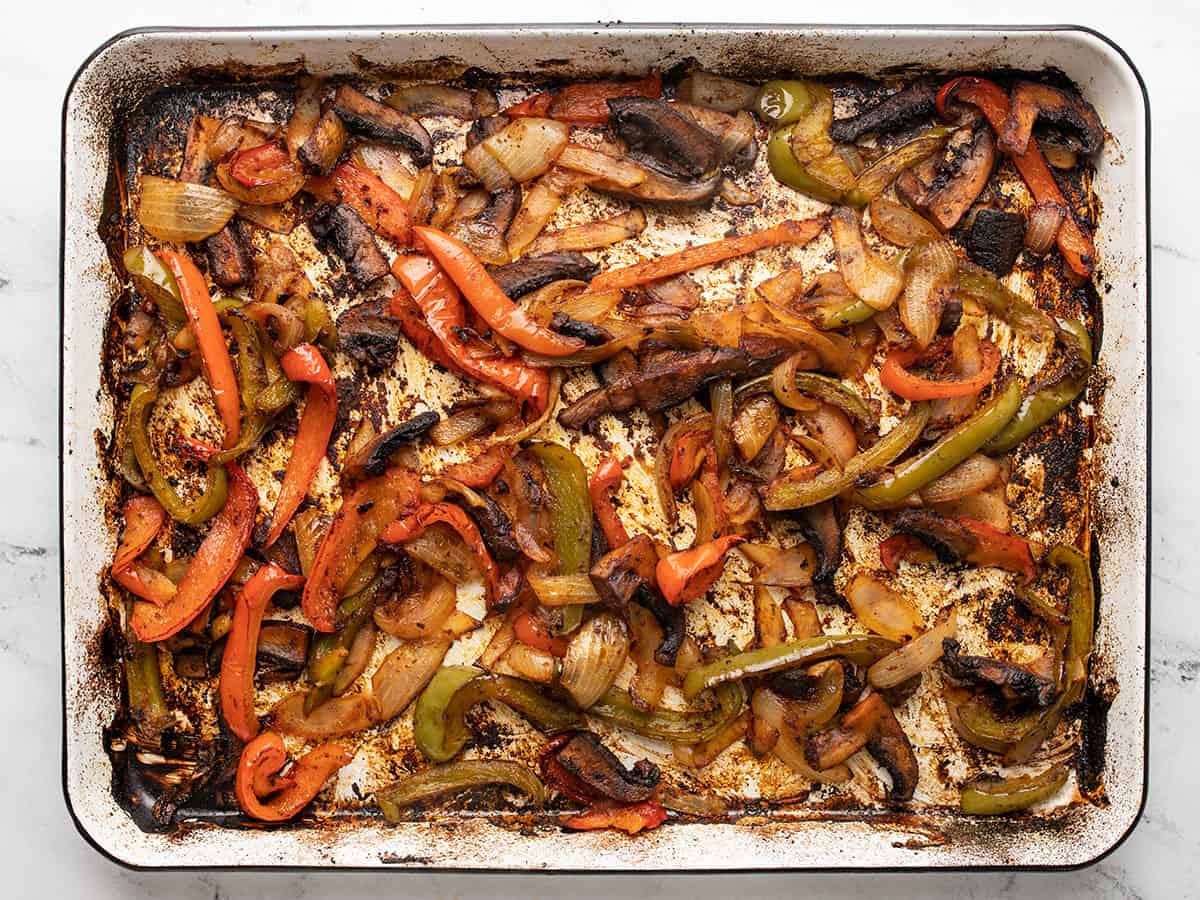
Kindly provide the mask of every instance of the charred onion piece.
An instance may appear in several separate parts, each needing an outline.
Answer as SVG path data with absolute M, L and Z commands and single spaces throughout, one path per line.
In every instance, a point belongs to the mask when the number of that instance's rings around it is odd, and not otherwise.
M 614 607 L 624 607 L 641 587 L 653 584 L 655 571 L 658 560 L 653 541 L 648 535 L 642 534 L 631 539 L 625 545 L 610 552 L 600 559 L 591 569 L 590 574 L 592 582 L 602 601 Z
M 433 146 L 431 137 L 424 127 L 413 117 L 377 101 L 348 85 L 342 85 L 336 91 L 333 102 L 333 108 L 344 123 L 353 131 L 375 139 L 399 144 L 411 152 L 415 163 L 419 166 L 426 166 L 431 162 Z
M 894 130 L 911 124 L 920 119 L 931 117 L 935 111 L 935 87 L 930 83 L 920 82 L 893 94 L 873 106 L 854 116 L 833 121 L 828 133 L 834 141 L 852 143 L 864 134 Z
M 919 776 L 918 761 L 907 737 L 887 702 L 878 694 L 872 694 L 845 713 L 840 724 L 834 728 L 811 735 L 806 743 L 806 756 L 817 770 L 827 769 L 844 761 L 863 747 L 891 776 L 892 784 L 886 797 L 893 802 L 904 802 L 912 798 Z

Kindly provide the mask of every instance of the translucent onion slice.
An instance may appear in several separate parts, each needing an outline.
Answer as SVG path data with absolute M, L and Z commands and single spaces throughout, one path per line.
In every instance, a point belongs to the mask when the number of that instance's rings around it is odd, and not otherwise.
M 413 702 L 438 670 L 451 644 L 449 640 L 439 637 L 414 641 L 399 646 L 386 657 L 372 677 L 372 690 L 379 707 L 379 719 L 385 721 L 399 715 Z
M 894 262 L 870 251 L 865 244 L 861 231 L 858 214 L 853 210 L 844 207 L 836 210 L 831 219 L 831 228 L 840 271 L 845 282 L 853 293 L 874 309 L 881 310 L 889 308 L 896 300 L 904 286 L 904 274 Z
M 630 641 L 625 622 L 610 613 L 602 613 L 585 623 L 570 641 L 563 661 L 560 682 L 582 708 L 586 709 L 595 703 L 612 685 L 623 666 L 629 651 Z
M 576 252 L 603 248 L 640 234 L 646 228 L 646 215 L 641 209 L 634 209 L 600 221 L 586 223 L 557 231 L 544 233 L 534 242 L 531 253 L 538 255 L 559 252 Z
M 411 199 L 418 174 L 411 170 L 407 162 L 410 157 L 393 145 L 372 142 L 357 145 L 351 154 L 352 161 L 357 165 L 375 174 L 407 202 Z
M 307 690 L 298 690 L 284 697 L 272 710 L 273 728 L 281 733 L 313 740 L 339 737 L 365 729 L 374 723 L 378 717 L 379 707 L 375 697 L 362 693 L 348 694 L 327 700 L 318 706 L 308 715 L 303 714 Z
M 756 720 L 777 735 L 771 751 L 786 766 L 813 783 L 831 784 L 845 782 L 850 778 L 849 770 L 842 764 L 823 771 L 816 771 L 807 761 L 803 747 L 795 738 L 788 727 L 785 718 L 786 708 L 783 699 L 766 688 L 759 688 L 754 694 L 751 706 Z
M 485 140 L 480 144 L 503 168 L 517 182 L 527 181 L 546 172 L 566 147 L 569 139 L 570 127 L 563 123 L 550 119 L 532 117 L 522 117 L 512 122 L 501 131 Z
M 791 355 L 773 369 L 771 379 L 772 391 L 776 400 L 784 406 L 793 410 L 810 412 L 814 411 L 820 406 L 820 402 L 801 392 L 797 386 L 796 374 L 802 367 L 807 368 L 810 354 L 799 352 Z
M 992 458 L 981 454 L 975 454 L 930 483 L 919 492 L 924 503 L 933 504 L 954 501 L 977 493 L 991 486 L 1000 477 L 1002 465 Z
M 508 189 L 513 183 L 513 178 L 496 157 L 489 153 L 481 142 L 463 153 L 463 164 L 476 176 L 489 192 L 497 192 Z
M 138 204 L 138 221 L 146 231 L 159 240 L 177 243 L 195 242 L 210 236 L 221 230 L 233 216 L 239 205 L 238 201 L 226 191 L 196 183 L 178 181 L 151 175 L 141 177 L 141 192 Z
M 875 230 L 884 240 L 902 247 L 912 247 L 922 243 L 939 240 L 942 236 L 937 227 L 916 212 L 896 201 L 880 196 L 871 201 L 869 208 L 871 223 Z
M 922 348 L 928 346 L 937 332 L 947 296 L 954 283 L 958 268 L 956 255 L 949 241 L 941 239 L 918 246 L 909 257 L 907 266 L 908 274 L 907 283 L 898 305 L 901 320 Z
M 594 603 L 600 599 L 588 574 L 574 574 L 547 576 L 540 576 L 531 573 L 526 577 L 530 586 L 543 606 L 556 607 Z
M 557 164 L 563 167 L 592 176 L 597 176 L 623 189 L 630 189 L 643 182 L 647 176 L 646 170 L 640 166 L 575 144 L 568 144 L 558 157 Z
M 374 610 L 374 622 L 385 633 L 407 640 L 412 640 L 437 635 L 456 608 L 456 590 L 448 580 L 438 579 L 429 589 L 409 596 L 388 601 Z
M 1055 243 L 1059 229 L 1066 215 L 1066 209 L 1061 205 L 1052 201 L 1037 203 L 1030 211 L 1023 245 L 1032 252 L 1041 255 L 1047 253 Z
M 873 664 L 868 671 L 868 679 L 871 685 L 882 690 L 897 686 L 927 670 L 942 656 L 944 639 L 956 636 L 957 614 L 953 609 L 945 621 L 925 632 Z
M 922 631 L 923 623 L 919 612 L 911 599 L 893 590 L 873 575 L 861 572 L 855 577 L 846 590 L 845 595 L 855 615 L 869 630 L 892 640 L 901 641 L 911 639 Z

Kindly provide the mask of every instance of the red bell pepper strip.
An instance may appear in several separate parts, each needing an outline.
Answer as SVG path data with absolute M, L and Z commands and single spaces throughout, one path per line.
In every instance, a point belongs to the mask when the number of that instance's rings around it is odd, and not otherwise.
M 575 830 L 595 830 L 609 828 L 614 828 L 632 835 L 644 830 L 654 829 L 667 820 L 667 812 L 657 800 L 647 800 L 639 803 L 621 806 L 608 801 L 596 802 L 582 813 L 565 820 L 563 826 Z
M 700 475 L 700 485 L 709 494 L 712 505 L 715 534 L 719 535 L 725 531 L 728 523 L 724 499 L 724 493 L 720 485 L 717 455 L 714 448 L 710 444 L 705 454 L 704 463 Z
M 230 165 L 230 174 L 241 184 L 248 188 L 260 187 L 277 184 L 304 175 L 299 166 L 278 143 L 269 142 L 249 149 L 239 151 L 232 159 Z
M 558 334 L 539 324 L 507 296 L 467 246 L 457 239 L 439 230 L 425 226 L 418 226 L 413 229 L 416 236 L 462 293 L 466 300 L 487 323 L 492 330 L 529 351 L 551 357 L 568 356 L 586 347 L 584 340 Z
M 729 535 L 687 550 L 673 553 L 659 560 L 656 569 L 657 584 L 665 599 L 674 607 L 702 596 L 721 574 L 725 553 L 733 546 L 743 541 L 743 536 Z
M 1032 582 L 1036 574 L 1036 569 L 1029 543 L 1023 538 L 1004 532 L 985 522 L 967 517 L 960 517 L 955 520 L 969 530 L 977 539 L 977 545 L 966 557 L 967 561 L 978 565 L 999 567 L 1022 575 L 1026 583 Z
M 885 388 L 903 398 L 915 401 L 948 398 L 968 397 L 977 394 L 993 380 L 999 368 L 1001 356 L 997 348 L 991 341 L 980 341 L 981 367 L 977 374 L 960 378 L 944 379 L 928 379 L 909 371 L 907 367 L 919 360 L 926 360 L 945 351 L 948 345 L 943 341 L 936 342 L 928 350 L 896 348 L 889 351 L 880 372 L 880 382 Z
M 827 220 L 824 216 L 803 220 L 786 220 L 769 228 L 690 247 L 677 252 L 622 268 L 599 273 L 590 281 L 590 289 L 595 292 L 630 288 L 740 256 L 783 243 L 802 245 L 809 243 L 824 229 Z
M 444 503 L 424 503 L 419 506 L 415 512 L 394 521 L 384 529 L 380 539 L 385 543 L 401 543 L 422 534 L 428 526 L 436 522 L 449 524 L 467 544 L 471 550 L 485 577 L 489 602 L 494 602 L 500 596 L 498 567 L 491 556 L 476 525 L 462 509 L 452 504 Z
M 513 621 L 513 628 L 517 640 L 526 645 L 547 652 L 556 657 L 561 658 L 566 655 L 569 641 L 564 637 L 554 637 L 550 632 L 547 624 L 533 613 L 527 611 L 519 614 Z
M 305 189 L 324 202 L 336 203 L 341 202 L 351 206 L 372 230 L 406 247 L 411 241 L 411 219 L 407 202 L 385 182 L 373 173 L 350 162 L 340 164 L 328 177 L 313 177 L 306 182 Z
M 655 71 L 641 80 L 623 82 L 603 81 L 571 85 L 555 93 L 544 92 L 533 96 L 503 112 L 510 117 L 530 116 L 547 117 L 572 124 L 587 125 L 604 125 L 609 119 L 608 100 L 623 97 L 640 97 L 659 98 L 662 92 L 661 76 Z
M 331 372 L 321 353 L 313 345 L 304 343 L 286 352 L 280 359 L 284 373 L 293 382 L 301 381 L 310 384 L 305 407 L 283 481 L 272 516 L 272 524 L 263 546 L 270 547 L 280 535 L 303 500 L 327 450 L 337 414 L 336 386 Z
M 392 298 L 389 308 L 390 315 L 398 320 L 401 330 L 409 341 L 426 357 L 451 372 L 462 375 L 466 374 L 454 357 L 449 353 L 428 325 L 421 310 L 406 289 L 402 288 Z
M 882 564 L 889 572 L 897 573 L 900 561 L 924 562 L 928 563 L 936 560 L 936 554 L 931 550 L 919 539 L 912 535 L 906 534 L 896 534 L 880 542 L 879 549 Z
M 471 460 L 450 465 L 441 474 L 474 489 L 485 488 L 494 482 L 511 455 L 511 446 L 497 445 L 487 449 Z
M 268 822 L 282 822 L 294 817 L 316 796 L 332 774 L 352 760 L 353 754 L 344 745 L 334 742 L 319 745 L 297 759 L 284 777 L 277 774 L 288 761 L 282 738 L 275 732 L 266 732 L 245 745 L 238 765 L 235 786 L 239 805 L 245 814 L 255 819 Z
M 303 576 L 290 574 L 273 563 L 267 563 L 258 569 L 236 596 L 232 621 L 223 652 L 219 680 L 219 692 L 222 714 L 231 731 L 242 741 L 249 742 L 257 735 L 260 726 L 254 711 L 254 677 L 258 639 L 262 620 L 272 596 L 279 590 L 294 590 L 303 584 Z
M 179 288 L 180 298 L 200 350 L 204 370 L 213 393 L 216 406 L 225 430 L 222 448 L 228 449 L 236 445 L 240 435 L 240 406 L 237 380 L 221 328 L 204 276 L 187 255 L 173 250 L 161 249 L 156 253 L 173 275 Z
M 1025 153 L 1009 155 L 1038 203 L 1053 202 L 1068 210 L 1057 234 L 1058 247 L 1071 271 L 1081 278 L 1089 278 L 1094 268 L 1096 253 L 1092 237 L 1077 220 L 1056 181 L 1035 139 L 1031 137 Z M 1009 98 L 1001 88 L 992 81 L 972 76 L 962 76 L 948 82 L 937 92 L 936 105 L 939 115 L 945 116 L 945 104 L 954 98 L 978 107 L 997 134 L 1001 133 L 1009 112 Z
M 589 480 L 588 487 L 590 496 L 595 514 L 611 550 L 617 549 L 628 543 L 630 538 L 614 508 L 609 493 L 610 489 L 620 484 L 623 479 L 623 466 L 614 455 L 609 455 L 600 464 Z
M 702 428 L 698 428 L 687 432 L 677 438 L 672 449 L 669 470 L 669 479 L 672 487 L 676 490 L 680 490 L 694 479 L 702 466 L 706 453 L 711 447 L 711 432 Z
M 501 357 L 480 357 L 473 355 L 458 333 L 466 324 L 465 312 L 458 290 L 450 279 L 432 259 L 424 256 L 399 256 L 392 264 L 392 272 L 408 291 L 424 315 L 429 327 L 460 370 L 481 381 L 493 385 L 530 404 L 538 412 L 545 408 L 549 393 L 549 376 L 545 369 L 528 366 L 519 360 Z
M 186 570 L 174 596 L 162 607 L 144 602 L 135 602 L 131 618 L 131 625 L 139 640 L 149 643 L 164 640 L 179 632 L 202 612 L 230 578 L 249 545 L 258 503 L 258 492 L 254 485 L 237 464 L 227 463 L 226 467 L 229 480 L 228 496 L 224 507 L 212 521 L 211 527 Z
M 139 562 L 140 556 L 145 552 L 164 526 L 167 516 L 165 509 L 153 496 L 134 496 L 125 503 L 124 512 L 125 530 L 110 569 L 112 578 L 133 594 L 160 607 L 170 600 L 176 592 L 176 586 L 166 575 Z
M 336 631 L 336 615 L 342 589 L 360 565 L 378 544 L 381 535 L 387 525 L 418 504 L 420 483 L 417 474 L 402 467 L 392 467 L 381 476 L 363 481 L 346 497 L 317 549 L 302 597 L 302 611 L 317 630 L 327 632 Z

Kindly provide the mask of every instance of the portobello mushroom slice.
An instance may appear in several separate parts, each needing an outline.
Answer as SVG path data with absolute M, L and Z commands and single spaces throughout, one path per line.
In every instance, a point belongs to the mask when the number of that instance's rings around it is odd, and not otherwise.
M 209 273 L 215 283 L 222 288 L 230 289 L 240 287 L 248 283 L 253 277 L 252 265 L 249 254 L 234 224 L 229 223 L 216 233 L 205 239 L 202 243 L 208 262 Z
M 389 274 L 388 262 L 379 247 L 371 230 L 354 209 L 346 204 L 340 203 L 325 210 L 310 221 L 309 226 L 320 245 L 329 245 L 345 264 L 348 272 L 357 286 L 363 288 Z
M 1023 247 L 1026 228 L 1026 218 L 1018 213 L 986 208 L 976 212 L 966 239 L 967 255 L 971 260 L 999 277 L 1007 275 L 1012 269 Z
M 946 637 L 943 641 L 943 653 L 942 662 L 948 674 L 957 680 L 976 684 L 996 691 L 1006 700 L 1027 702 L 1043 708 L 1048 707 L 1058 692 L 1055 682 L 1041 676 L 1020 665 L 988 657 L 960 654 L 960 641 Z
M 864 748 L 890 774 L 892 783 L 886 798 L 896 803 L 911 799 L 919 777 L 918 761 L 907 737 L 896 718 L 892 709 L 880 694 L 871 694 L 844 714 L 839 724 L 832 728 L 817 732 L 808 737 L 805 747 L 807 760 L 820 771 L 843 762 L 855 753 Z
M 687 637 L 685 613 L 683 606 L 673 606 L 668 603 L 656 587 L 648 583 L 639 587 L 634 595 L 634 600 L 653 615 L 663 632 L 663 640 L 655 651 L 655 660 L 661 665 L 671 667 L 675 665 L 678 653 L 683 641 Z
M 701 106 L 680 102 L 673 102 L 671 108 L 692 119 L 718 141 L 720 165 L 731 164 L 738 168 L 746 168 L 754 163 L 758 150 L 755 121 L 748 112 L 742 111 L 734 115 Z
M 911 124 L 920 119 L 934 115 L 936 94 L 933 85 L 928 82 L 919 82 L 892 95 L 854 116 L 834 121 L 829 128 L 830 137 L 836 141 L 848 143 L 855 142 L 864 134 L 894 130 Z
M 920 165 L 901 174 L 896 183 L 901 198 L 931 218 L 942 231 L 950 231 L 975 202 L 988 182 L 996 162 L 995 142 L 990 129 L 982 123 L 973 130 L 961 129 L 950 140 L 944 157 L 935 156 Z
M 575 792 L 591 794 L 591 799 L 603 798 L 622 804 L 639 803 L 651 797 L 661 777 L 658 767 L 647 760 L 639 760 L 632 768 L 628 768 L 590 732 L 581 731 L 569 734 L 552 743 L 542 761 L 543 773 L 560 787 L 564 787 L 562 779 L 556 778 L 554 766 L 560 767 L 574 782 L 572 786 Z
M 344 150 L 347 138 L 347 130 L 334 109 L 330 108 L 323 112 L 312 131 L 297 152 L 298 159 L 310 170 L 324 176 L 330 173 Z
M 400 324 L 387 313 L 387 298 L 358 304 L 340 315 L 337 324 L 339 350 L 345 352 L 371 372 L 379 372 L 392 366 L 395 361 L 400 339 Z
M 505 234 L 521 204 L 521 188 L 515 185 L 495 194 L 485 208 L 474 217 L 452 221 L 448 227 L 448 232 L 468 246 L 483 263 L 493 265 L 505 265 L 510 259 Z
M 817 560 L 817 569 L 813 577 L 815 591 L 822 602 L 837 602 L 837 595 L 833 585 L 833 580 L 840 565 L 843 552 L 843 530 L 832 500 L 796 511 L 793 517 L 806 541 L 815 549 Z
M 466 148 L 470 149 L 492 136 L 503 130 L 511 121 L 509 117 L 504 115 L 491 115 L 476 118 L 472 123 L 466 134 Z
M 1025 153 L 1036 121 L 1045 121 L 1070 130 L 1079 138 L 1081 151 L 1090 155 L 1099 150 L 1105 141 L 1105 131 L 1093 106 L 1076 93 L 1037 83 L 1022 81 L 1017 84 L 1010 96 L 1009 114 L 1000 131 L 998 142 L 1001 149 L 1008 153 L 1019 155 Z
M 647 534 L 639 534 L 622 547 L 612 550 L 601 558 L 590 570 L 590 578 L 602 601 L 613 607 L 625 607 L 640 587 L 654 582 L 658 556 L 652 539 Z
M 723 177 L 720 171 L 695 179 L 685 179 L 661 170 L 661 165 L 639 158 L 636 163 L 645 170 L 646 176 L 641 183 L 631 188 L 625 188 L 603 180 L 593 182 L 590 186 L 594 189 L 610 195 L 641 203 L 688 206 L 707 203 L 718 193 Z
M 646 150 L 668 166 L 691 176 L 700 176 L 712 172 L 720 165 L 721 157 L 720 141 L 691 118 L 682 114 L 663 101 L 640 97 L 627 97 L 608 100 L 610 127 L 632 148 Z
M 516 299 L 555 281 L 568 279 L 584 281 L 590 280 L 598 271 L 598 266 L 582 254 L 575 252 L 560 252 L 522 258 L 491 270 L 492 277 L 510 299 Z
M 550 329 L 565 336 L 578 338 L 583 341 L 589 346 L 596 346 L 603 345 L 613 339 L 610 332 L 602 327 L 589 322 L 574 319 L 561 311 L 556 311 L 552 315 L 549 325 Z
M 348 128 L 356 133 L 380 140 L 398 144 L 411 152 L 415 163 L 419 166 L 429 165 L 432 159 L 432 138 L 418 120 L 407 114 L 377 101 L 348 85 L 340 85 L 336 92 L 333 101 L 333 109 Z
M 381 477 L 391 463 L 391 457 L 403 446 L 424 435 L 439 421 L 441 415 L 432 411 L 426 411 L 416 415 L 397 426 L 375 437 L 363 448 L 346 461 L 342 471 L 343 478 Z
M 520 547 L 516 540 L 512 521 L 497 502 L 486 493 L 480 493 L 484 505 L 480 507 L 464 504 L 464 509 L 479 529 L 482 538 L 493 558 L 499 562 L 514 562 L 520 554 Z

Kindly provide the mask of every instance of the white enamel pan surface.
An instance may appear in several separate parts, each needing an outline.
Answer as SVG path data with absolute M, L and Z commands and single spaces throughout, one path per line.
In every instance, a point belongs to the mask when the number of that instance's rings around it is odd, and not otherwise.
M 67 804 L 81 832 L 96 848 L 122 864 L 140 867 L 358 867 L 487 870 L 688 871 L 1073 867 L 1091 863 L 1116 847 L 1136 824 L 1145 797 L 1147 756 L 1149 404 L 1148 107 L 1139 76 L 1119 47 L 1083 28 L 996 28 L 713 26 L 564 26 L 135 31 L 116 36 L 82 65 L 65 98 L 63 156 L 61 469 L 64 690 L 64 788 Z M 609 833 L 569 833 L 556 828 L 513 829 L 479 817 L 444 815 L 394 826 L 364 817 L 273 830 L 194 825 L 177 835 L 143 833 L 115 801 L 102 731 L 113 719 L 119 699 L 114 664 L 104 645 L 107 616 L 97 580 L 114 547 L 115 530 L 102 501 L 106 480 L 96 438 L 112 429 L 112 403 L 101 382 L 101 345 L 116 280 L 99 233 L 113 124 L 154 88 L 201 74 L 237 71 L 256 78 L 301 67 L 323 76 L 355 75 L 438 61 L 497 72 L 535 72 L 568 78 L 663 70 L 690 58 L 715 71 L 780 73 L 885 75 L 901 72 L 1058 68 L 1097 106 L 1111 137 L 1096 163 L 1094 189 L 1104 209 L 1097 235 L 1104 333 L 1097 367 L 1104 401 L 1096 406 L 1092 519 L 1099 565 L 1100 615 L 1092 680 L 1119 686 L 1108 715 L 1103 776 L 1108 805 L 1074 804 L 1063 815 L 975 821 L 943 808 L 912 815 L 819 812 L 743 818 L 735 823 L 674 824 L 635 838 Z

